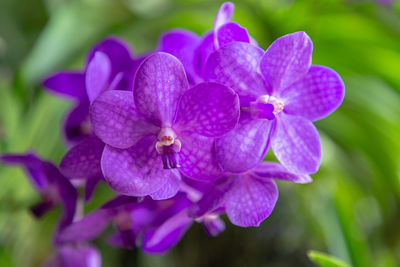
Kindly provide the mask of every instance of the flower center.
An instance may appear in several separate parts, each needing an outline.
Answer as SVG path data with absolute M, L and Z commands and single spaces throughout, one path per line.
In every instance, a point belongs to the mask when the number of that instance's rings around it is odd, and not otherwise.
M 271 120 L 275 118 L 277 114 L 279 114 L 284 108 L 284 103 L 280 100 L 275 97 L 268 95 L 263 95 L 259 97 L 258 97 L 256 101 L 250 103 L 250 112 L 253 118 L 262 119 L 266 119 Z
M 181 148 L 181 143 L 177 138 L 176 140 L 176 135 L 172 129 L 168 127 L 169 128 L 162 128 L 158 136 L 159 141 L 156 144 L 156 148 L 157 152 L 161 155 L 162 160 L 164 169 L 169 169 L 176 168 L 180 167 L 179 161 L 179 157 L 178 153 L 180 152 Z

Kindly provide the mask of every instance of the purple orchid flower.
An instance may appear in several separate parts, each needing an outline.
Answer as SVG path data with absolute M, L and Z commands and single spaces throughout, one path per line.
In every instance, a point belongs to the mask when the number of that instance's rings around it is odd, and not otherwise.
M 241 116 L 238 126 L 231 132 L 216 141 L 217 157 L 223 168 L 228 171 L 238 173 L 251 169 L 265 157 L 270 143 L 276 158 L 291 172 L 302 174 L 314 173 L 318 170 L 321 158 L 320 142 L 318 133 L 312 122 L 322 118 L 333 112 L 342 102 L 344 95 L 344 85 L 339 75 L 331 69 L 323 66 L 311 65 L 312 42 L 305 32 L 296 32 L 282 37 L 273 42 L 266 52 L 251 44 L 237 42 L 226 45 L 215 52 L 208 58 L 205 74 L 207 80 L 219 82 L 228 86 L 235 90 L 239 94 L 241 109 Z
M 98 237 L 112 221 L 117 231 L 108 237 L 107 241 L 110 245 L 129 249 L 141 246 L 144 252 L 149 253 L 164 253 L 178 243 L 186 231 L 193 224 L 194 219 L 188 215 L 188 210 L 194 203 L 188 198 L 186 193 L 180 192 L 170 199 L 156 201 L 148 197 L 142 199 L 126 196 L 119 196 L 103 205 L 102 207 L 88 214 L 80 220 L 66 228 L 60 235 L 60 241 L 67 243 L 79 243 L 89 241 Z M 207 214 L 197 219 L 200 222 L 214 235 L 222 231 L 221 222 L 216 216 L 212 217 Z
M 73 145 L 78 143 L 88 136 L 92 134 L 90 123 L 88 118 L 89 112 L 89 105 L 102 91 L 115 89 L 122 90 L 131 90 L 134 74 L 142 59 L 132 59 L 130 49 L 128 45 L 120 39 L 113 37 L 108 37 L 100 42 L 92 48 L 88 55 L 86 65 L 82 71 L 63 71 L 52 74 L 44 80 L 43 86 L 49 90 L 64 97 L 70 98 L 74 99 L 77 103 L 67 116 L 64 125 L 64 135 L 68 144 Z
M 98 209 L 88 214 L 62 231 L 59 237 L 60 242 L 64 244 L 69 244 L 80 243 L 92 240 L 99 236 L 112 221 L 118 231 L 118 235 L 124 247 L 128 248 L 132 248 L 136 246 L 136 239 L 143 224 L 147 222 L 149 217 L 146 213 L 140 212 L 140 206 L 138 206 L 138 199 L 133 197 L 123 196 L 119 196 L 108 202 Z M 134 221 L 132 215 L 139 214 Z
M 94 248 L 90 246 L 86 245 L 80 245 L 76 246 L 64 246 L 58 249 L 55 255 L 52 256 L 49 260 L 45 262 L 44 267 L 101 267 L 101 256 L 99 252 Z
M 119 193 L 134 196 L 145 196 L 150 194 L 154 199 L 170 198 L 179 190 L 179 173 L 175 168 L 179 167 L 184 174 L 192 178 L 203 179 L 209 179 L 220 176 L 222 171 L 217 162 L 214 151 L 214 137 L 221 136 L 231 130 L 236 126 L 239 115 L 239 102 L 236 93 L 227 87 L 216 83 L 202 83 L 190 89 L 183 66 L 175 56 L 159 52 L 148 57 L 141 65 L 137 71 L 134 82 L 134 93 L 116 90 L 103 92 L 92 104 L 90 114 L 94 132 L 106 145 L 102 156 L 101 163 L 104 176 L 109 186 Z
M 33 153 L 23 155 L 9 154 L 4 154 L 0 156 L 0 161 L 6 164 L 13 165 L 19 165 L 25 169 L 34 187 L 42 197 L 42 201 L 31 208 L 32 213 L 39 218 L 41 217 L 49 211 L 55 208 L 57 204 L 62 204 L 63 208 L 62 214 L 60 218 L 55 236 L 55 241 L 57 244 L 57 234 L 68 225 L 72 223 L 75 213 L 76 205 L 78 194 L 76 190 L 66 177 L 65 178 L 51 162 L 44 161 L 39 158 Z
M 243 173 L 229 175 L 218 180 L 209 190 L 205 192 L 202 198 L 191 207 L 190 215 L 194 217 L 200 217 L 206 214 L 212 214 L 214 210 L 224 209 L 230 220 L 233 224 L 243 227 L 257 226 L 271 214 L 278 198 L 278 189 L 273 179 L 285 180 L 297 183 L 308 183 L 312 181 L 309 175 L 291 173 L 280 164 L 273 162 L 262 162 L 251 170 Z
M 159 42 L 159 51 L 170 53 L 178 58 L 183 64 L 187 73 L 190 84 L 194 85 L 204 80 L 203 75 L 205 64 L 210 54 L 219 48 L 231 42 L 254 42 L 248 34 L 247 30 L 236 23 L 231 21 L 234 9 L 234 4 L 230 2 L 223 3 L 218 11 L 214 21 L 213 30 L 202 37 L 200 37 L 196 34 L 186 30 L 178 29 L 172 30 L 162 35 Z

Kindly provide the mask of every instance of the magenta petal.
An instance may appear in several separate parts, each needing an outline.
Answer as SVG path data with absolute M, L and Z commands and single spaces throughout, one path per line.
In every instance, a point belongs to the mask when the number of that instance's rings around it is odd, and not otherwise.
M 136 74 L 134 84 L 134 98 L 137 109 L 145 116 L 159 126 L 172 125 L 178 103 L 181 97 L 188 88 L 188 83 L 183 65 L 176 57 L 166 53 L 158 52 L 148 57 L 140 66 Z
M 193 217 L 201 217 L 209 213 L 210 213 L 219 208 L 224 204 L 224 200 L 227 193 L 231 190 L 235 180 L 237 176 L 228 176 L 230 177 L 225 177 L 218 180 L 214 183 L 212 187 L 205 191 L 201 199 L 192 205 L 189 209 L 189 215 Z
M 108 225 L 114 214 L 112 210 L 104 209 L 99 209 L 92 212 L 83 217 L 82 219 L 72 224 L 67 227 L 60 233 L 59 237 L 59 241 L 63 243 L 72 243 L 85 241 L 89 241 L 97 237 Z
M 64 71 L 62 72 L 58 72 L 51 75 L 46 78 L 43 82 L 43 86 L 52 92 L 76 99 L 80 101 L 83 101 L 87 99 L 85 84 L 85 75 L 80 72 L 70 72 Z
M 204 70 L 206 63 L 207 59 L 209 58 L 210 54 L 214 52 L 214 35 L 211 31 L 211 33 L 207 33 L 202 37 L 202 41 L 201 42 L 195 51 L 194 58 L 194 65 L 196 73 L 202 78 L 203 78 Z
M 96 187 L 101 180 L 102 182 L 102 178 L 99 178 L 95 177 L 97 178 L 92 178 L 87 180 L 85 184 L 84 194 L 84 198 L 85 202 L 88 202 L 91 198 L 96 188 Z
M 118 73 L 123 72 L 131 71 L 135 63 L 132 59 L 131 54 L 131 50 L 128 44 L 121 39 L 112 36 L 104 39 L 97 43 L 90 52 L 87 61 L 90 62 L 95 56 L 96 52 L 101 52 L 105 54 L 109 58 L 111 65 L 111 77 L 115 77 Z M 117 88 L 121 90 L 121 88 Z
M 302 117 L 289 115 L 282 113 L 277 119 L 276 128 L 271 140 L 272 149 L 276 157 L 283 166 L 288 169 L 288 171 L 298 174 L 309 174 L 314 173 L 318 170 L 321 160 L 321 146 L 318 132 L 312 122 Z
M 170 177 L 166 183 L 157 191 L 151 194 L 150 195 L 152 199 L 157 200 L 161 200 L 170 198 L 176 195 L 179 190 L 180 186 L 180 181 L 179 176 L 180 178 L 179 172 L 176 170 L 171 170 L 175 172 L 176 172 L 176 176 Z
M 240 110 L 238 95 L 231 89 L 223 85 L 216 83 L 208 82 L 199 84 L 187 91 L 183 96 L 180 102 L 178 110 L 177 117 L 174 128 L 180 131 L 188 131 L 195 132 L 202 135 L 211 137 L 223 135 L 235 127 L 239 118 Z
M 280 164 L 275 162 L 262 162 L 252 169 L 252 171 L 256 176 L 264 178 L 284 180 L 302 184 L 308 183 L 312 182 L 312 178 L 308 175 L 304 174 L 295 174 L 291 173 L 284 167 Z
M 102 177 L 100 162 L 104 147 L 104 143 L 98 138 L 93 136 L 87 138 L 83 141 L 70 149 L 67 153 L 63 158 L 60 164 L 60 171 L 67 177 L 71 179 L 78 178 L 87 178 Z
M 216 31 L 222 26 L 230 21 L 233 15 L 234 9 L 234 4 L 231 2 L 224 2 L 219 9 L 217 13 L 215 18 L 213 27 L 214 31 Z
M 236 225 L 242 227 L 257 226 L 270 215 L 273 210 L 278 197 L 278 189 L 275 183 L 272 179 L 260 179 L 251 175 L 241 175 L 236 177 L 235 184 L 231 190 L 228 193 L 226 197 L 226 212 L 231 222 Z
M 217 34 L 218 47 L 222 47 L 230 43 L 235 42 L 241 42 L 250 43 L 250 38 L 246 28 L 241 27 L 240 25 L 234 22 L 229 22 L 219 28 Z
M 222 137 L 216 139 L 216 151 L 218 160 L 224 170 L 236 173 L 240 173 L 250 169 L 263 160 L 268 150 L 269 144 L 270 131 L 272 123 L 271 121 L 262 119 L 252 119 L 242 113 L 242 117 L 239 122 L 236 128 Z
M 163 253 L 172 247 L 177 244 L 191 224 L 192 220 L 187 214 L 187 210 L 183 210 L 176 214 L 167 220 L 161 225 L 152 231 L 148 231 L 144 233 L 143 238 L 142 248 L 144 252 L 151 253 Z
M 265 83 L 259 72 L 259 63 L 264 53 L 262 49 L 247 43 L 235 42 L 227 45 L 219 49 L 210 55 L 206 64 L 205 71 L 205 78 L 206 80 L 218 82 L 227 86 L 235 90 L 238 94 L 240 98 L 241 106 L 247 106 L 258 97 L 262 95 L 269 94 L 270 89 Z
M 167 181 L 177 175 L 175 171 L 163 169 L 162 159 L 155 149 L 156 137 L 152 136 L 148 136 L 141 139 L 135 146 L 123 150 L 114 148 L 107 145 L 105 148 L 102 159 L 102 167 L 106 182 L 109 184 L 112 189 L 122 194 L 133 196 L 145 196 L 153 193 L 160 189 Z
M 201 42 L 201 38 L 197 35 L 189 31 L 181 29 L 176 29 L 168 32 L 161 36 L 159 46 L 159 50 L 163 52 L 169 53 L 173 55 L 179 59 L 182 63 L 185 69 L 189 79 L 193 82 L 197 79 L 197 74 L 195 69 L 194 58 L 195 51 Z
M 155 133 L 159 128 L 147 121 L 134 107 L 132 92 L 115 90 L 108 90 L 99 96 L 92 104 L 90 110 L 90 116 L 94 132 L 103 142 L 116 148 L 124 149 L 136 144 L 138 140 L 151 133 Z
M 294 82 L 302 78 L 308 71 L 311 65 L 311 61 L 313 46 L 311 40 L 305 32 L 294 32 L 296 33 L 288 34 L 279 38 L 273 42 L 267 50 L 261 61 L 260 65 L 261 71 L 266 79 L 272 86 L 276 93 L 286 88 Z
M 64 137 L 69 145 L 73 145 L 77 144 L 83 140 L 87 137 L 92 134 L 91 126 L 89 120 L 89 103 L 85 101 L 86 102 L 79 102 L 70 112 L 66 117 L 63 125 L 64 131 Z
M 182 149 L 180 153 L 179 152 L 181 166 L 180 171 L 185 175 L 191 178 L 199 180 L 212 180 L 219 177 L 223 176 L 223 171 L 218 164 L 217 159 L 215 153 L 215 147 L 214 138 L 206 137 L 196 134 L 184 133 L 178 137 L 182 144 Z
M 344 97 L 344 83 L 338 74 L 333 70 L 327 67 L 321 66 L 313 65 L 302 79 L 296 82 L 283 91 L 280 96 L 285 105 L 284 108 L 285 113 L 302 116 L 312 121 L 320 119 L 328 115 L 338 108 L 342 102 Z
M 110 60 L 107 55 L 101 52 L 96 52 L 94 58 L 89 62 L 86 73 L 86 77 L 85 81 L 87 92 L 90 102 L 94 101 L 108 85 L 110 81 L 109 81 L 111 74 L 111 64 Z

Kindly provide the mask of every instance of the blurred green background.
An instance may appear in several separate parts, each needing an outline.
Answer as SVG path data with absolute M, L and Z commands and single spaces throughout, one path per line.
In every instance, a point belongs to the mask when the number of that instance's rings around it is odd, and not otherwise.
M 307 0 L 237 0 L 234 20 L 246 27 L 264 50 L 276 38 L 287 33 L 304 29 L 314 42 L 313 63 L 333 67 L 343 78 L 346 85 L 346 95 L 343 105 L 332 115 L 316 124 L 322 134 L 323 160 L 319 173 L 313 175 L 314 183 L 302 185 L 279 182 L 280 196 L 274 212 L 259 228 L 238 228 L 227 223 L 227 230 L 217 238 L 208 237 L 198 224 L 189 230 L 179 245 L 163 256 L 148 256 L 137 250 L 133 251 L 110 248 L 101 240 L 94 242 L 102 252 L 103 266 L 173 267 L 178 266 L 270 266 L 274 267 L 297 266 L 316 266 L 307 256 L 310 250 L 320 251 L 334 256 L 355 267 L 399 267 L 400 254 L 400 6 L 395 3 L 392 7 L 382 6 L 371 1 Z M 81 67 L 89 47 L 111 33 L 129 41 L 137 55 L 156 47 L 159 34 L 171 28 L 183 27 L 200 34 L 211 29 L 214 17 L 222 1 L 202 0 L 0 0 L 0 152 L 23 152 L 29 149 L 35 150 L 43 157 L 58 162 L 65 152 L 59 128 L 64 112 L 71 104 L 44 92 L 40 85 L 41 79 L 51 71 Z M 0 166 L 0 266 L 39 266 L 52 251 L 51 232 L 59 211 L 52 212 L 39 221 L 34 220 L 27 208 L 39 199 L 20 169 Z M 89 204 L 88 210 L 98 206 L 112 195 L 110 190 L 102 184 L 96 196 Z M 323 261 L 323 257 L 313 252 L 313 257 Z

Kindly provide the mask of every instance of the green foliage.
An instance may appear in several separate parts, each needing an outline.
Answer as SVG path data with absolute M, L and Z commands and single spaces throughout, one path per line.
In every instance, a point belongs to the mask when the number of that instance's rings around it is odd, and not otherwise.
M 311 259 L 320 266 L 323 267 L 350 267 L 349 265 L 334 257 L 327 255 L 327 254 L 315 251 L 310 251 L 308 255 L 310 258 Z

